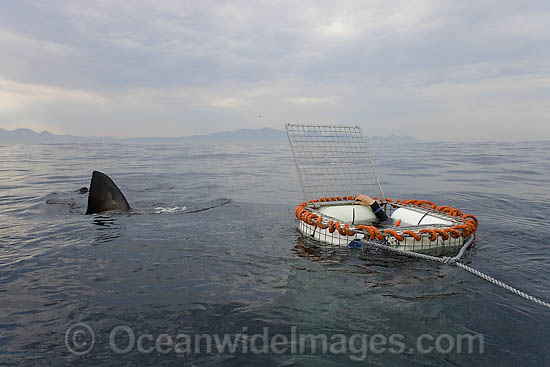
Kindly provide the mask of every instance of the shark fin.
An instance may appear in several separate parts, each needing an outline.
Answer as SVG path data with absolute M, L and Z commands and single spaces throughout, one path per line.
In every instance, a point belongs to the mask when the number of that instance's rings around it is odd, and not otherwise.
M 132 209 L 123 194 L 113 181 L 106 175 L 97 171 L 93 171 L 88 198 L 88 204 L 86 214 L 98 213 L 109 210 L 126 211 Z

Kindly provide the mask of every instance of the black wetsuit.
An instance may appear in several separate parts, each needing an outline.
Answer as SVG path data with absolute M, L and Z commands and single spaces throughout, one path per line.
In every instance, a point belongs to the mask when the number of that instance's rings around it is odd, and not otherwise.
M 392 225 L 393 223 L 393 219 L 388 217 L 384 211 L 379 205 L 378 202 L 375 201 L 370 207 L 373 211 L 376 216 L 379 220 L 379 224 L 378 222 L 377 224 L 383 227 L 388 225 Z

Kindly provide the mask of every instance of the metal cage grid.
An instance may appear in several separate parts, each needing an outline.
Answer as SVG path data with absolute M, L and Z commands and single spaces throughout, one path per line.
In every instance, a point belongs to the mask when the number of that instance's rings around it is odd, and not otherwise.
M 289 141 L 298 173 L 303 194 L 306 201 L 327 197 L 342 196 L 354 196 L 362 193 L 384 199 L 384 195 L 380 184 L 369 152 L 361 128 L 357 126 L 334 126 L 285 124 Z

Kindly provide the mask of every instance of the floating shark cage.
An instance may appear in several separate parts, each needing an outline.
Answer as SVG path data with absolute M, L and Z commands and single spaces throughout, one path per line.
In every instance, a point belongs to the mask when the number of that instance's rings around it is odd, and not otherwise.
M 373 247 L 412 257 L 454 265 L 515 294 L 550 309 L 550 303 L 537 298 L 464 264 L 459 261 L 473 241 L 478 225 L 476 217 L 448 206 L 439 206 L 427 200 L 392 200 L 384 195 L 361 129 L 356 126 L 334 126 L 286 124 L 286 130 L 296 165 L 305 201 L 297 206 L 298 229 L 306 239 L 311 239 L 323 244 L 356 247 Z M 384 225 L 372 221 L 374 213 L 366 206 L 354 205 L 356 196 L 360 193 L 367 194 L 373 197 L 383 209 L 388 217 L 392 218 L 392 223 Z M 456 254 L 452 257 L 444 256 L 452 251 Z
M 298 230 L 305 236 L 325 244 L 357 247 L 365 241 L 380 244 L 414 252 L 443 254 L 461 247 L 465 244 L 465 240 L 473 238 L 477 225 L 477 219 L 471 215 L 465 215 L 459 210 L 446 206 L 438 206 L 431 202 L 418 200 L 400 200 L 394 201 L 385 197 L 374 167 L 362 130 L 357 126 L 333 126 L 286 124 L 286 129 L 305 201 L 296 207 L 296 215 L 298 219 Z M 366 207 L 355 205 L 355 196 L 361 193 L 367 194 L 377 200 L 387 216 L 394 219 L 392 224 L 374 225 L 365 211 Z

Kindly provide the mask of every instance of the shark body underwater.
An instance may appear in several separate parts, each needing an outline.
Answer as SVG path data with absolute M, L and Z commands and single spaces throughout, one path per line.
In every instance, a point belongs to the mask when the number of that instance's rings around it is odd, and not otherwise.
M 86 214 L 91 214 L 100 213 L 106 211 L 129 211 L 131 208 L 123 194 L 110 177 L 98 171 L 93 171 L 88 197 L 88 202 Z

